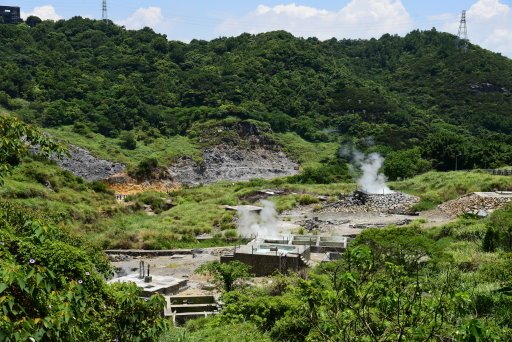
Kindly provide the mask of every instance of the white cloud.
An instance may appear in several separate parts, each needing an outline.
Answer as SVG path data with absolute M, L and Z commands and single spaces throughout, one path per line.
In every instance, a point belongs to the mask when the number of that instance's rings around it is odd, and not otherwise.
M 56 21 L 61 19 L 64 18 L 57 14 L 55 8 L 51 5 L 44 5 L 46 6 L 35 7 L 32 12 L 21 12 L 21 17 L 25 19 L 29 16 L 36 16 L 43 20 L 54 20 Z
M 333 37 L 342 38 L 362 38 L 379 37 L 385 33 L 391 33 L 404 34 L 413 28 L 413 21 L 400 0 L 352 0 L 346 6 L 337 11 L 332 11 L 306 6 L 298 5 L 294 3 L 277 5 L 272 7 L 260 5 L 252 12 L 240 18 L 232 18 L 224 21 L 217 29 L 218 34 L 230 35 L 239 34 L 243 32 L 256 33 L 282 29 L 299 36 L 314 36 L 325 40 Z
M 162 24 L 164 21 L 161 8 L 157 7 L 149 7 L 145 8 L 140 8 L 135 11 L 131 16 L 123 20 L 116 21 L 117 24 L 124 26 L 128 29 L 134 29 L 132 30 L 140 29 L 144 27 L 148 27 L 155 28 Z
M 480 0 L 471 6 L 468 12 L 468 15 L 473 17 L 478 20 L 489 20 L 495 17 L 510 14 L 510 7 L 504 4 L 500 3 L 500 0 Z
M 487 49 L 501 53 L 512 58 L 512 8 L 499 0 L 478 0 L 471 6 L 467 12 L 467 19 L 468 33 L 470 41 Z M 458 32 L 458 20 L 455 16 L 441 23 L 440 29 L 455 34 Z

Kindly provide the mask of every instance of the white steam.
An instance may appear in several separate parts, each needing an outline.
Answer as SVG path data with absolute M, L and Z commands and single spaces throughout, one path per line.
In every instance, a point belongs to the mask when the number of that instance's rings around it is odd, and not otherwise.
M 358 152 L 360 156 L 356 160 L 356 157 L 354 160 L 360 168 L 362 172 L 362 176 L 358 180 L 357 182 L 361 189 L 369 193 L 376 194 L 389 194 L 394 192 L 386 185 L 386 178 L 384 174 L 379 172 L 382 167 L 384 162 L 384 158 L 380 154 L 376 153 L 372 153 L 367 156 L 360 152 Z
M 246 237 L 254 236 L 255 237 L 272 237 L 277 235 L 278 215 L 274 205 L 271 201 L 263 200 L 261 202 L 263 207 L 259 215 L 255 212 L 247 209 L 242 209 L 240 212 L 240 217 L 238 227 L 239 232 L 241 236 Z
M 353 166 L 361 171 L 362 175 L 357 180 L 358 185 L 362 190 L 372 194 L 388 194 L 395 193 L 386 184 L 387 179 L 384 174 L 379 172 L 384 163 L 384 159 L 379 153 L 372 153 L 368 155 L 354 149 L 344 148 L 341 153 L 342 155 L 351 157 Z

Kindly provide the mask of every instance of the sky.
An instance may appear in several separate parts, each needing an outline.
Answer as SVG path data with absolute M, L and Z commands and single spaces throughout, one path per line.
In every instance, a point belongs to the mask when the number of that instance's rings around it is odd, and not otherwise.
M 462 10 L 467 10 L 468 33 L 470 41 L 483 47 L 512 58 L 512 0 L 330 0 L 221 0 L 213 1 L 189 0 L 183 1 L 159 0 L 136 1 L 132 0 L 108 0 L 108 17 L 116 23 L 130 29 L 138 29 L 147 26 L 160 33 L 166 34 L 168 39 L 188 42 L 192 39 L 203 39 L 208 40 L 220 37 L 237 35 L 244 32 L 257 33 L 283 29 L 301 37 L 316 37 L 322 40 L 333 38 L 377 38 L 386 33 L 403 35 L 414 29 L 430 29 L 434 27 L 438 30 L 457 34 Z M 2 0 L 3 5 L 21 6 L 22 16 L 36 15 L 43 19 L 59 20 L 77 16 L 101 19 L 101 1 L 38 0 L 29 1 L 17 0 Z

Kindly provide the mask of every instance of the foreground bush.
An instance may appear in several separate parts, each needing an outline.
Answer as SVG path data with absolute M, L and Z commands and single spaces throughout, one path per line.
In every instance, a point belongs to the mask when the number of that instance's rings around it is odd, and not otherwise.
M 111 271 L 108 262 L 101 252 L 94 249 L 83 242 L 60 229 L 46 224 L 35 213 L 25 214 L 22 209 L 0 202 L 0 341 L 26 341 L 30 339 L 37 341 L 113 341 L 151 341 L 165 329 L 167 325 L 160 316 L 165 303 L 161 296 L 153 296 L 148 302 L 138 297 L 139 291 L 137 286 L 118 284 L 114 286 L 107 285 L 104 279 Z

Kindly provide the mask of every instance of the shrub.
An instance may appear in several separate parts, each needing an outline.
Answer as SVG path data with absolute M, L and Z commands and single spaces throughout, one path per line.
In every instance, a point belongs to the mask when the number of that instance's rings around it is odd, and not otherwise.
M 0 302 L 0 311 L 2 315 L 0 322 L 0 341 L 77 341 L 92 340 L 111 341 L 115 339 L 125 341 L 153 341 L 169 325 L 161 316 L 166 301 L 160 296 L 154 296 L 147 302 L 139 298 L 140 290 L 134 285 L 117 284 L 110 287 L 103 279 L 112 273 L 109 264 L 102 252 L 93 248 L 81 240 L 68 234 L 65 230 L 46 224 L 39 214 L 29 212 L 25 209 L 0 202 L 0 292 L 2 296 Z
M 98 193 L 103 193 L 107 194 L 114 195 L 114 191 L 107 186 L 104 182 L 100 181 L 93 181 L 88 184 L 88 187 L 92 190 Z
M 131 131 L 125 131 L 120 134 L 119 138 L 121 141 L 120 146 L 123 148 L 130 150 L 135 150 L 137 146 L 137 142 L 135 136 L 135 134 Z
M 154 174 L 158 169 L 159 164 L 157 159 L 155 158 L 149 158 L 140 162 L 135 170 L 129 173 L 134 177 L 140 181 L 145 180 L 152 179 Z
M 249 266 L 243 263 L 238 261 L 234 261 L 227 263 L 221 263 L 217 261 L 213 261 L 202 265 L 196 270 L 196 273 L 201 274 L 206 274 L 211 275 L 218 286 L 223 288 L 227 292 L 231 291 L 234 286 L 236 281 L 244 279 L 249 276 Z
M 297 202 L 301 205 L 308 205 L 318 203 L 321 201 L 316 197 L 308 194 L 304 194 L 299 196 Z
M 225 239 L 234 239 L 238 237 L 238 233 L 236 229 L 232 229 L 228 230 L 225 230 L 223 233 Z

